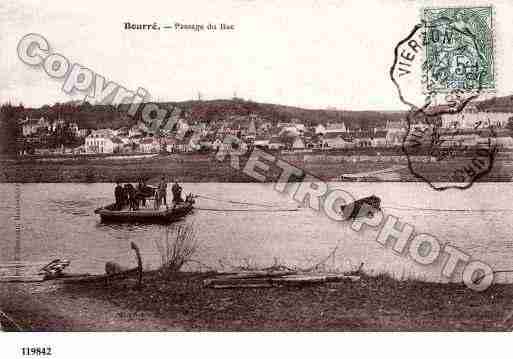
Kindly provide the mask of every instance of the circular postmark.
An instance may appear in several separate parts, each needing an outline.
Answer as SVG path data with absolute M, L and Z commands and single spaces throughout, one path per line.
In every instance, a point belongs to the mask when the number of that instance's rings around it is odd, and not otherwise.
M 394 54 L 394 62 L 390 71 L 391 78 L 397 88 L 401 101 L 410 107 L 407 117 L 407 130 L 402 147 L 407 158 L 410 171 L 417 178 L 427 182 L 433 189 L 440 190 L 451 188 L 466 189 L 492 169 L 496 146 L 494 124 L 484 113 L 480 113 L 474 102 L 484 92 L 494 89 L 493 54 L 491 27 L 491 8 L 452 8 L 450 9 L 426 9 L 421 23 L 416 25 L 407 37 L 397 44 Z

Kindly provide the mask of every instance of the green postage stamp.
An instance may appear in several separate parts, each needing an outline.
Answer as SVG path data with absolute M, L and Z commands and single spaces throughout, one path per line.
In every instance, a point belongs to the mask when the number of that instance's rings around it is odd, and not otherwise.
M 430 92 L 450 92 L 456 90 L 495 90 L 496 81 L 494 69 L 494 58 L 493 11 L 492 7 L 457 7 L 453 8 L 425 8 L 422 15 L 426 28 L 424 36 L 425 50 L 424 74 L 425 82 L 425 89 Z

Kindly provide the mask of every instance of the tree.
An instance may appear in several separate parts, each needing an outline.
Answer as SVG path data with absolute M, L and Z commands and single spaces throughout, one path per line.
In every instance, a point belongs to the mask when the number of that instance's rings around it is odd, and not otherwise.
M 506 126 L 509 130 L 513 131 L 513 117 L 509 117 L 511 118 L 508 118 L 507 124 Z
M 22 115 L 23 107 L 15 107 L 9 104 L 0 106 L 0 154 L 17 155 L 22 145 L 22 133 L 20 124 L 18 122 L 18 118 Z

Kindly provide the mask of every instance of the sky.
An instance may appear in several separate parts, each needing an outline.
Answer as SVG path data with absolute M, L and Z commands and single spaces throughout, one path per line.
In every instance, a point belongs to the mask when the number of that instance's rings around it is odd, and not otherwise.
M 22 103 L 26 106 L 36 107 L 74 99 L 61 91 L 62 81 L 49 78 L 41 67 L 31 67 L 21 62 L 16 51 L 19 40 L 28 33 L 39 33 L 47 39 L 53 52 L 61 53 L 72 62 L 80 63 L 106 78 L 134 91 L 139 87 L 147 89 L 155 101 L 180 101 L 197 98 L 199 91 L 203 99 L 231 98 L 235 96 L 254 101 L 310 108 L 333 108 L 349 110 L 403 110 L 408 109 L 400 102 L 389 74 L 395 45 L 407 35 L 419 20 L 422 7 L 459 5 L 452 1 L 406 1 L 378 0 L 368 1 L 328 0 L 324 1 L 218 0 L 114 2 L 91 0 L 81 2 L 55 1 L 2 0 L 0 4 L 0 102 Z M 496 69 L 498 82 L 497 95 L 513 95 L 513 42 L 509 37 L 513 32 L 513 1 L 495 1 L 494 6 Z M 161 29 L 165 25 L 173 26 L 176 22 L 187 24 L 234 24 L 234 31 L 178 31 Z M 161 27 L 160 31 L 124 30 L 124 22 L 141 24 L 157 22 Z M 473 0 L 466 0 L 465 5 L 473 5 Z

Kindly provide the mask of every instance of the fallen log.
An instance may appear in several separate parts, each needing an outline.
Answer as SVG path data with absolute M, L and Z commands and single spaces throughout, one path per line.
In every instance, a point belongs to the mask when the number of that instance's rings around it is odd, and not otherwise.
M 73 275 L 65 276 L 58 278 L 54 278 L 60 282 L 68 284 L 83 283 L 89 283 L 101 281 L 107 281 L 113 279 L 124 279 L 136 274 L 139 274 L 139 267 L 134 268 L 120 272 L 110 274 L 94 275 Z
M 293 284 L 311 284 L 332 282 L 345 281 L 345 280 L 356 281 L 361 278 L 358 276 L 352 276 L 337 274 L 300 274 L 296 275 L 291 275 L 272 279 L 272 283 Z
M 342 274 L 324 273 L 293 273 L 289 272 L 285 273 L 242 273 L 225 275 L 207 279 L 203 281 L 204 286 L 214 288 L 248 288 L 267 287 L 287 285 L 309 285 L 326 283 L 331 282 L 356 281 L 360 279 L 360 276 Z
M 204 280 L 204 285 L 207 286 L 221 283 L 226 282 L 228 283 L 240 280 L 244 280 L 248 281 L 255 280 L 261 280 L 270 279 L 276 277 L 280 277 L 286 275 L 297 274 L 297 272 L 285 271 L 266 272 L 264 271 L 249 271 L 247 272 L 228 272 L 219 274 L 213 278 L 209 278 Z

